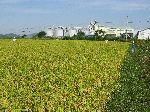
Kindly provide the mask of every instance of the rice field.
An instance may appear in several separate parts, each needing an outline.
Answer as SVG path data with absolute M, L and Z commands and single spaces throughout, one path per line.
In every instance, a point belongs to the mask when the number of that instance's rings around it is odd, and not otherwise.
M 108 43 L 97 41 L 92 41 L 64 40 L 35 40 L 25 39 L 15 41 L 9 40 L 0 40 L 0 110 L 5 111 L 13 111 L 17 112 L 24 111 L 37 111 L 41 112 L 50 111 L 56 111 L 60 112 L 69 111 L 82 111 L 80 112 L 89 111 L 104 111 L 106 102 L 111 98 L 111 94 L 118 86 L 117 80 L 119 80 L 121 67 L 126 54 L 129 47 L 129 43 L 117 42 L 108 42 Z

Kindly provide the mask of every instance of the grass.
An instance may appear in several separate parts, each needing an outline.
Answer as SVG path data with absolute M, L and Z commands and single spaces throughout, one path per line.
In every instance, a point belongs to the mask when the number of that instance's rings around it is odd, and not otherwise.
M 17 40 L 16 42 L 12 42 L 12 40 L 1 40 L 0 43 L 0 94 L 0 110 L 4 111 L 22 111 L 26 110 L 33 111 L 92 111 L 104 111 L 106 107 L 106 102 L 111 98 L 111 94 L 118 86 L 117 80 L 119 80 L 121 67 L 123 63 L 124 57 L 126 55 L 129 45 L 128 43 L 116 42 L 109 42 L 106 44 L 105 42 L 89 41 L 59 41 L 55 40 L 51 41 L 39 40 Z

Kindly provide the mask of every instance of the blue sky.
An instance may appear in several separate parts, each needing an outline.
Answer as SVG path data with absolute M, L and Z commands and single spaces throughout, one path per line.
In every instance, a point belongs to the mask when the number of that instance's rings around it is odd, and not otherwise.
M 129 17 L 129 21 L 133 21 L 133 23 L 129 26 L 136 28 L 136 29 L 148 27 L 150 26 L 150 22 L 146 22 L 150 20 L 150 0 L 0 0 L 0 33 L 9 33 L 13 32 L 15 33 L 19 33 L 26 28 L 29 28 L 35 31 L 30 31 L 32 32 L 54 25 L 68 26 L 73 25 L 84 25 L 84 26 L 89 24 L 89 22 L 96 19 L 99 23 L 100 24 L 111 26 L 124 26 L 125 24 L 125 19 L 127 15 Z M 109 24 L 104 23 L 108 21 L 113 23 Z

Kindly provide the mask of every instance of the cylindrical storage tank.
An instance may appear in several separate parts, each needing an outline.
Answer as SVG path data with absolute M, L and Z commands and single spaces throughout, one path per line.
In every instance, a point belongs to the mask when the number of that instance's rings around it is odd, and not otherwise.
M 69 36 L 69 32 L 64 32 L 64 36 Z
M 46 31 L 46 36 L 48 36 L 52 37 L 54 32 L 52 31 L 54 30 L 50 29 Z
M 95 35 L 95 33 L 94 32 L 90 32 L 89 36 L 90 35 Z
M 86 36 L 90 35 L 90 31 L 88 30 L 86 30 L 84 31 L 85 35 Z
M 64 30 L 62 29 L 55 29 L 54 33 L 54 37 L 63 37 L 64 35 Z
M 75 36 L 73 35 L 77 35 L 77 30 L 73 29 L 70 29 L 69 32 L 68 32 L 70 37 Z

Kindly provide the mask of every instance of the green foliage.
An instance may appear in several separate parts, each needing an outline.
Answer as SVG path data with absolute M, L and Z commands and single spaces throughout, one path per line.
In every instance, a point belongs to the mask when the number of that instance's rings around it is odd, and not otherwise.
M 99 36 L 104 37 L 105 33 L 105 31 L 103 31 L 102 29 L 100 30 L 95 31 L 95 36 Z
M 24 35 L 20 37 L 23 38 L 27 37 L 28 36 L 24 34 Z
M 47 39 L 54 40 L 55 38 L 56 37 L 46 36 Z
M 64 36 L 62 40 L 77 40 L 76 36 L 77 37 L 75 34 L 73 37 L 68 36 Z
M 138 63 L 145 73 L 148 78 L 150 79 L 150 41 L 148 40 L 137 40 L 135 41 L 136 49 L 136 54 L 135 52 L 133 57 L 136 62 L 138 62 Z
M 18 39 L 15 43 L 9 40 L 4 40 L 0 41 L 0 58 L 1 56 L 0 63 L 0 110 L 5 111 L 33 111 L 33 112 L 37 111 L 41 112 L 50 111 L 103 111 L 105 107 L 106 102 L 110 99 L 110 94 L 116 87 L 116 82 L 120 76 L 120 68 L 129 45 L 128 43 L 114 42 L 108 42 L 108 43 L 96 41 L 65 41 L 35 40 L 20 40 Z
M 149 112 L 150 110 L 150 105 L 149 107 L 150 101 L 150 93 L 149 89 L 150 85 L 149 86 L 148 80 L 142 77 L 143 76 L 143 72 L 142 70 L 132 58 L 130 55 L 128 55 L 125 60 L 121 70 L 121 76 L 119 81 L 118 82 L 118 87 L 113 93 L 110 101 L 107 105 L 107 111 L 110 112 Z
M 106 41 L 104 40 L 113 41 L 118 41 L 125 42 L 129 42 L 133 39 L 131 38 L 127 38 L 126 40 L 123 36 L 123 35 L 119 37 L 116 37 L 116 35 L 110 34 L 105 34 L 105 31 L 101 30 L 97 30 L 96 32 L 95 30 L 95 35 L 92 36 L 88 35 L 90 36 L 85 36 L 85 33 L 81 31 L 78 32 L 77 35 L 72 36 L 74 37 L 66 36 L 65 36 L 61 39 L 64 40 L 91 40 L 94 41 L 92 40 L 99 41 Z M 132 36 L 131 33 L 130 35 Z
M 0 39 L 11 39 L 13 37 L 4 36 L 0 36 Z
M 73 36 L 74 40 L 85 40 L 85 33 L 81 31 L 80 31 L 77 33 L 78 34 Z
M 148 52 L 150 49 L 149 50 L 150 43 L 139 40 L 134 44 L 136 44 L 136 48 L 135 53 L 131 53 L 131 49 L 129 49 L 128 53 L 125 58 L 124 62 L 121 68 L 120 78 L 118 81 L 118 86 L 114 92 L 113 92 L 110 100 L 107 105 L 107 111 L 110 112 L 150 112 L 150 82 L 150 68 L 149 70 L 150 64 L 150 59 L 149 61 L 150 52 Z
M 85 35 L 85 33 L 81 31 L 80 30 L 77 34 L 78 37 L 84 37 Z
M 62 40 L 85 40 L 86 39 L 85 34 L 84 32 L 80 31 L 77 33 L 78 34 L 71 37 L 69 36 L 64 36 Z
M 70 37 L 68 36 L 64 36 L 62 40 L 70 40 Z
M 107 34 L 106 34 L 104 38 L 105 40 L 114 41 L 114 40 L 117 41 L 119 40 L 119 37 L 116 37 L 116 35 L 110 34 L 111 35 Z
M 41 38 L 46 36 L 46 32 L 44 31 L 39 32 L 37 35 L 40 39 Z

